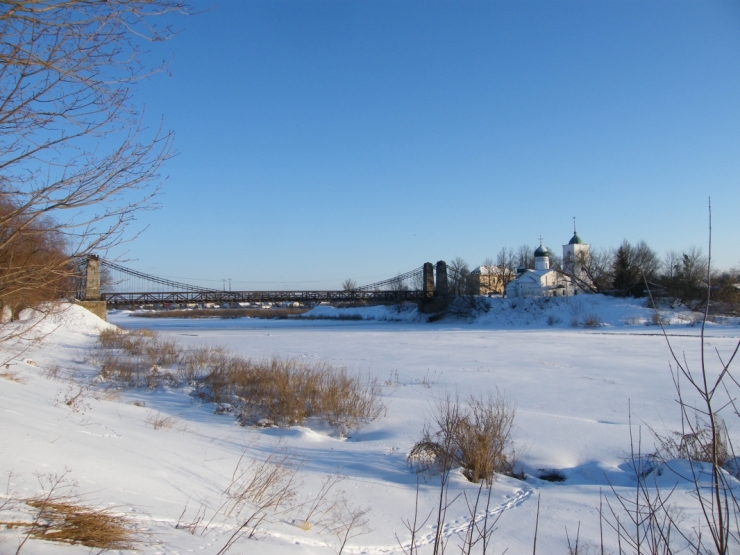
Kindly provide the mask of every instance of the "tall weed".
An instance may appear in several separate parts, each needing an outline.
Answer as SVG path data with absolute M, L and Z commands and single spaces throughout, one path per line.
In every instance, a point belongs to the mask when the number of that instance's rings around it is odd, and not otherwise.
M 421 440 L 414 445 L 408 457 L 411 463 L 425 466 L 434 465 L 444 472 L 457 466 L 461 467 L 463 475 L 470 481 L 476 483 L 483 479 L 487 484 L 491 483 L 496 473 L 513 473 L 514 455 L 512 433 L 515 411 L 501 394 L 478 398 L 471 396 L 466 404 L 462 404 L 459 399 L 448 397 L 437 405 L 433 424 L 434 430 L 427 426 Z
M 121 330 L 105 330 L 100 335 L 98 351 L 94 357 L 103 379 L 123 387 L 140 387 L 155 388 L 161 385 L 175 385 L 186 383 L 196 386 L 202 400 L 231 404 L 243 424 L 252 424 L 286 426 L 304 423 L 307 418 L 316 417 L 326 422 L 342 434 L 380 416 L 385 409 L 380 399 L 381 388 L 377 380 L 351 371 L 347 368 L 321 363 L 308 364 L 296 360 L 277 357 L 260 360 L 247 359 L 233 354 L 222 348 L 206 346 L 186 350 L 176 340 L 163 338 L 148 330 L 127 331 Z

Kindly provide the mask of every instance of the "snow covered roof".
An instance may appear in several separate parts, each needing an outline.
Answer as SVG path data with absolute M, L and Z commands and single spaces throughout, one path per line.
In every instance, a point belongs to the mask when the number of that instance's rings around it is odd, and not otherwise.
M 517 280 L 522 281 L 530 280 L 534 281 L 539 282 L 543 276 L 554 271 L 553 269 L 539 270 L 527 269 L 517 277 L 517 279 L 509 283 L 513 283 Z

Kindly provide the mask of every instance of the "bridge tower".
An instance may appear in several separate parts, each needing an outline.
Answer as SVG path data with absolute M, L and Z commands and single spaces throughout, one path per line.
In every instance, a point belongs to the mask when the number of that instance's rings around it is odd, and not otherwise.
M 428 298 L 433 296 L 435 287 L 434 280 L 434 267 L 432 263 L 428 262 L 423 265 L 423 286 L 424 298 Z
M 442 297 L 448 296 L 449 292 L 447 270 L 446 261 L 438 261 L 436 267 L 437 272 L 436 273 L 435 296 Z
M 85 286 L 83 299 L 77 300 L 77 304 L 85 308 L 102 319 L 106 321 L 107 308 L 105 300 L 101 300 L 100 260 L 98 256 L 90 254 L 87 258 L 85 268 Z
M 85 284 L 84 301 L 100 301 L 101 296 L 100 277 L 100 263 L 98 255 L 88 255 L 86 263 L 85 276 Z
M 449 303 L 449 292 L 446 261 L 438 261 L 436 265 L 436 280 L 433 271 L 434 265 L 431 263 L 425 263 L 423 269 L 423 275 L 424 281 L 423 285 L 424 293 L 424 298 L 419 301 L 418 306 L 419 312 L 424 313 L 435 313 L 440 312 L 446 308 Z

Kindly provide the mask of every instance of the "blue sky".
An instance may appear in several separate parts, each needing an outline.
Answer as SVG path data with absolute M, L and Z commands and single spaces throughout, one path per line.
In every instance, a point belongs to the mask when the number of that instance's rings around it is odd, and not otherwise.
M 246 2 L 231 0 L 176 22 L 183 31 L 170 42 L 154 45 L 153 56 L 172 60 L 171 76 L 159 75 L 141 85 L 136 96 L 153 125 L 162 117 L 166 128 L 175 130 L 178 156 L 167 164 L 161 210 L 140 215 L 138 224 L 149 227 L 128 249 L 126 265 L 144 272 L 213 285 L 231 277 L 233 289 L 288 288 L 336 288 L 347 277 L 366 284 L 432 262 L 461 256 L 473 266 L 495 256 L 502 246 L 536 245 L 539 235 L 557 253 L 572 234 L 572 216 L 577 216 L 579 235 L 594 248 L 617 246 L 623 239 L 646 242 L 660 253 L 696 246 L 707 248 L 707 197 L 713 202 L 715 263 L 721 267 L 740 266 L 740 3 L 696 1 L 528 1 L 496 2 L 273 0 Z

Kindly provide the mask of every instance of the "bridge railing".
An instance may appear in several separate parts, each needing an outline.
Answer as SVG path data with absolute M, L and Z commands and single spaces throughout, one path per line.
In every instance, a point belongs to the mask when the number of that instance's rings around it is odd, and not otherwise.
M 232 304 L 232 303 L 297 302 L 304 304 L 314 304 L 320 302 L 344 303 L 351 302 L 367 302 L 390 303 L 411 301 L 415 302 L 430 296 L 422 291 L 409 290 L 351 291 L 215 291 L 148 292 L 104 293 L 100 296 L 110 305 L 162 304 L 205 303 Z

